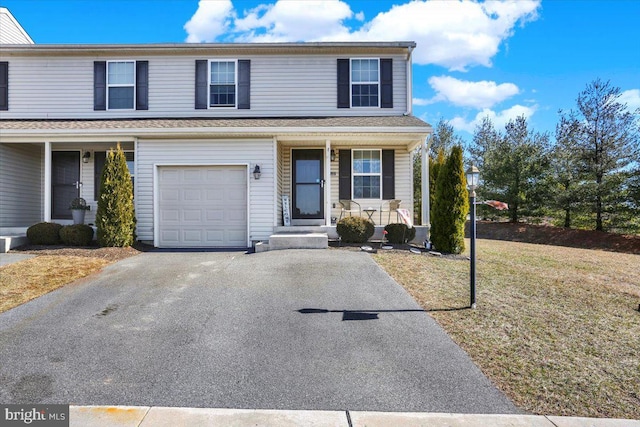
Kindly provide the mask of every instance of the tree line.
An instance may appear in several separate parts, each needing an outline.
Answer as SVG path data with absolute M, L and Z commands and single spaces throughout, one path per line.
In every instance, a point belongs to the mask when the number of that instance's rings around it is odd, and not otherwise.
M 578 95 L 575 109 L 559 112 L 559 117 L 554 134 L 534 131 L 524 116 L 509 121 L 503 130 L 496 129 L 491 119 L 486 116 L 476 127 L 471 142 L 467 144 L 455 133 L 452 126 L 442 119 L 437 124 L 430 146 L 430 186 L 432 227 L 435 231 L 437 221 L 433 207 L 438 205 L 438 175 L 454 147 L 465 147 L 465 165 L 475 164 L 481 172 L 478 200 L 494 199 L 508 203 L 509 211 L 500 212 L 479 204 L 478 213 L 480 217 L 498 218 L 505 215 L 510 221 L 550 222 L 560 226 L 632 233 L 640 233 L 640 109 L 631 112 L 620 100 L 621 92 L 608 81 L 597 79 L 588 84 Z M 420 183 L 421 157 L 419 152 L 414 158 L 414 179 Z M 420 185 L 414 185 L 415 212 L 420 212 L 421 194 Z

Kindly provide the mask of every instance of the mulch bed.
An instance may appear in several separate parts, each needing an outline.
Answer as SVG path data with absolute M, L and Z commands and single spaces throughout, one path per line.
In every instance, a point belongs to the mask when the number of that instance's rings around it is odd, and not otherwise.
M 130 257 L 153 249 L 151 246 L 139 243 L 131 247 L 101 247 L 97 246 L 77 247 L 70 247 L 62 245 L 25 245 L 11 250 L 12 253 L 18 253 L 40 255 L 75 256 L 97 258 L 113 261 L 116 261 Z
M 626 235 L 590 230 L 567 229 L 559 227 L 518 223 L 479 221 L 477 225 L 477 237 L 481 239 L 502 240 L 529 243 L 571 247 L 586 249 L 597 249 L 616 252 L 635 254 L 640 254 L 640 235 Z

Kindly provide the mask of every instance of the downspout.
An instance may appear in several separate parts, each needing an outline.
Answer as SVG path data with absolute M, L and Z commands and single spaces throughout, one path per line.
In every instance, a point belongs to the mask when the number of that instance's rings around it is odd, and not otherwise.
M 409 47 L 408 50 L 406 64 L 406 69 L 407 87 L 406 112 L 403 114 L 406 116 L 412 115 L 412 55 L 413 47 Z

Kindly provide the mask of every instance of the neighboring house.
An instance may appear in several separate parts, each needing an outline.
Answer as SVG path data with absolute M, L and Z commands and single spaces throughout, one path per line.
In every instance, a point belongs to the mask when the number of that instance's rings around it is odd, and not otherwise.
M 3 45 L 0 51 L 0 230 L 24 228 L 41 221 L 70 222 L 69 201 L 81 195 L 91 206 L 85 222 L 95 221 L 100 175 L 107 150 L 119 143 L 126 152 L 133 179 L 138 239 L 162 247 L 245 247 L 267 239 L 283 222 L 282 195 L 290 198 L 291 226 L 316 225 L 331 229 L 332 218 L 340 216 L 339 199 L 354 199 L 364 207 L 380 207 L 386 200 L 401 199 L 403 207 L 413 210 L 413 179 L 412 152 L 426 141 L 432 130 L 429 125 L 411 115 L 411 58 L 414 42 L 348 43 L 81 45 Z M 376 213 L 373 219 L 386 225 L 387 217 Z M 259 168 L 259 180 L 252 172 Z

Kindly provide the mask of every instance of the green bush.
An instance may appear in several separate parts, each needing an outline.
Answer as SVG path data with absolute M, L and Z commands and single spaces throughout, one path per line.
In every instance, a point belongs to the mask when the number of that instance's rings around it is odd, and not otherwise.
M 336 228 L 338 234 L 341 238 L 343 242 L 350 243 L 365 243 L 375 233 L 375 225 L 370 221 L 360 217 L 345 217 L 338 222 Z
M 42 222 L 31 226 L 27 230 L 27 237 L 30 243 L 36 245 L 55 245 L 60 243 L 59 231 L 62 227 L 62 225 L 55 223 Z
M 415 238 L 416 230 L 414 227 L 409 228 L 406 224 L 400 223 L 392 223 L 387 225 L 386 225 L 384 230 L 387 232 L 386 238 L 389 243 L 396 244 L 401 244 L 409 242 Z
M 96 215 L 97 237 L 99 246 L 116 247 L 124 247 L 131 246 L 135 239 L 135 227 L 136 223 L 133 200 L 133 188 L 131 178 L 124 153 L 118 143 L 116 150 L 110 150 L 107 155 L 101 178 L 100 193 Z
M 445 163 L 439 172 L 436 184 L 436 196 L 433 209 L 431 240 L 437 250 L 446 253 L 459 254 L 465 250 L 464 235 L 464 228 L 469 208 L 468 191 L 466 187 L 466 179 L 463 167 L 463 155 L 461 146 L 454 146 Z
M 70 225 L 62 227 L 59 232 L 60 238 L 63 244 L 71 246 L 89 246 L 93 238 L 94 233 L 92 227 L 82 224 L 78 224 L 76 225 Z

